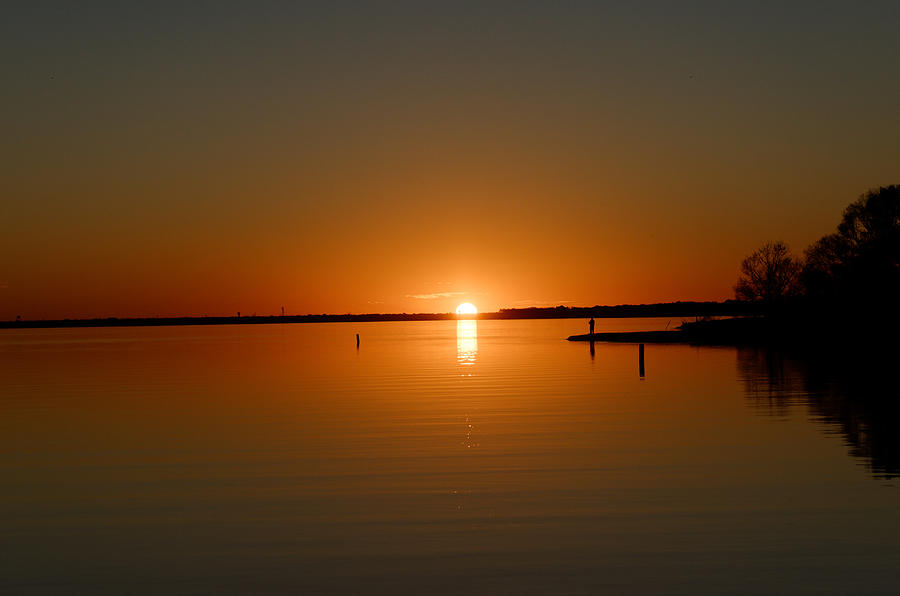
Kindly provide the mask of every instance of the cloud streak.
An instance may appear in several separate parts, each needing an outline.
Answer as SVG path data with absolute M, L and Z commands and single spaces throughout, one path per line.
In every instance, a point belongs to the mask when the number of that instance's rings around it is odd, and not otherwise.
M 440 293 L 418 294 L 408 294 L 404 297 L 410 298 L 426 300 L 430 300 L 455 296 L 463 295 L 465 292 L 438 292 Z

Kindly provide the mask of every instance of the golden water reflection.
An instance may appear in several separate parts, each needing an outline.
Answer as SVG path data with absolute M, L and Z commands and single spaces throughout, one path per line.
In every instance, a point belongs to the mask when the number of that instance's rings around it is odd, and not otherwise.
M 387 592 L 398 585 L 421 585 L 421 592 L 444 593 L 465 584 L 474 592 L 593 593 L 614 585 L 653 595 L 681 585 L 684 593 L 811 593 L 824 584 L 833 593 L 895 593 L 900 524 L 896 480 L 881 479 L 896 472 L 897 403 L 889 365 L 880 378 L 852 369 L 833 378 L 841 364 L 815 357 L 801 365 L 734 348 L 659 345 L 646 354 L 652 372 L 642 384 L 635 370 L 637 346 L 597 342 L 593 367 L 584 346 L 565 341 L 584 322 L 561 320 L 491 321 L 458 324 L 458 357 L 470 366 L 453 361 L 452 321 L 13 330 L 0 333 L 0 554 L 0 593 L 104 593 L 113 585 L 128 593 L 222 592 L 227 582 L 246 592 L 307 593 Z M 665 320 L 603 320 L 615 330 L 663 329 Z M 845 454 L 849 447 L 872 459 L 876 482 Z M 774 420 L 758 411 L 786 401 L 787 412 Z M 354 338 L 360 330 L 363 341 L 357 357 Z
M 477 320 L 459 320 L 457 324 L 457 353 L 458 363 L 465 366 L 470 366 L 475 363 L 478 350 L 477 331 Z

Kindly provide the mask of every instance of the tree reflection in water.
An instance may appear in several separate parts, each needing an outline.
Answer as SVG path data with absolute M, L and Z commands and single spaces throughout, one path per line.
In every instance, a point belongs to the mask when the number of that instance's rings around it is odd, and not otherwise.
M 813 352 L 801 355 L 770 348 L 740 346 L 737 350 L 737 365 L 748 402 L 762 413 L 782 417 L 787 416 L 792 408 L 806 406 L 812 418 L 842 436 L 852 456 L 863 461 L 873 476 L 887 479 L 900 476 L 900 406 L 896 390 L 890 381 L 890 364 L 884 355 Z

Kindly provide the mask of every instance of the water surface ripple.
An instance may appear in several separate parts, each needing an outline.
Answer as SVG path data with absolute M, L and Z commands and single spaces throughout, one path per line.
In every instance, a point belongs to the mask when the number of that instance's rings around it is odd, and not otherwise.
M 900 469 L 894 420 L 871 399 L 879 386 L 832 378 L 827 371 L 759 350 L 648 344 L 644 377 L 639 376 L 636 345 L 568 343 L 563 338 L 586 330 L 584 320 L 420 322 L 4 331 L 0 336 L 0 592 L 17 594 L 102 593 L 398 593 L 872 594 L 900 592 L 900 505 L 893 479 Z M 598 330 L 663 329 L 669 320 L 600 320 Z

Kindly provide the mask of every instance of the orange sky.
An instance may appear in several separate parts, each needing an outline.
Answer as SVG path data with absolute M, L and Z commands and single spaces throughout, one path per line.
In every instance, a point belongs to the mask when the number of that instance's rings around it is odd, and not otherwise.
M 0 319 L 148 315 L 197 315 L 347 312 L 448 312 L 466 300 L 486 311 L 515 306 L 584 305 L 730 298 L 740 259 L 766 240 L 783 239 L 798 251 L 835 227 L 845 206 L 870 187 L 900 182 L 897 4 L 872 2 L 863 7 L 797 3 L 775 8 L 722 8 L 713 3 L 674 8 L 667 3 L 547 6 L 458 4 L 438 9 L 413 3 L 309 9 L 221 4 L 215 11 L 162 4 L 139 8 L 100 3 L 79 11 L 67 5 L 17 8 L 1 27 L 0 48 L 7 74 L 0 106 L 3 216 L 0 220 Z

